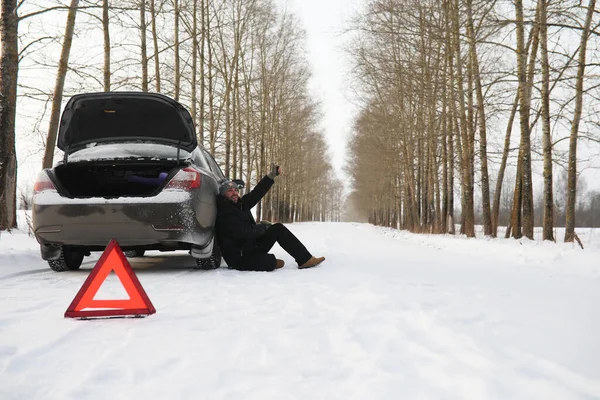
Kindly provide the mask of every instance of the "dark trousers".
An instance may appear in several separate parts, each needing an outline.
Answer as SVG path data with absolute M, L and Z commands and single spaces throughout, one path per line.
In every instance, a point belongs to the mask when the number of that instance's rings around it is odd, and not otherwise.
M 305 247 L 282 223 L 277 223 L 268 227 L 265 233 L 254 241 L 244 247 L 241 261 L 236 269 L 242 270 L 271 271 L 275 269 L 276 263 L 276 259 L 274 255 L 268 253 L 276 242 L 289 254 L 294 258 L 298 265 L 302 265 L 312 257 L 311 253 Z

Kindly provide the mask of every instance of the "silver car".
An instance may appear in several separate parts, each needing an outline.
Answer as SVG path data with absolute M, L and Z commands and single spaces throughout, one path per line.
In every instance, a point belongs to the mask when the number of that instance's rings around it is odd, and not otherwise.
M 183 105 L 161 94 L 134 92 L 82 93 L 72 97 L 66 105 L 61 118 L 57 144 L 65 156 L 52 168 L 41 171 L 34 186 L 33 207 L 33 224 L 35 236 L 40 245 L 42 257 L 54 271 L 74 270 L 80 267 L 84 257 L 94 251 L 103 251 L 112 238 L 116 239 L 120 247 L 130 256 L 142 256 L 146 250 L 188 250 L 195 259 L 199 268 L 210 269 L 220 266 L 221 258 L 214 236 L 218 187 L 225 177 L 210 153 L 198 146 L 193 120 Z M 244 181 L 236 181 L 242 188 Z

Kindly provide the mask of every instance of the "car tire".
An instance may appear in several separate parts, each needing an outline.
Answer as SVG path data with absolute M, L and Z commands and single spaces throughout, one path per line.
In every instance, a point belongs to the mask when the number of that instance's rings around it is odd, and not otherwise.
M 210 257 L 205 259 L 196 259 L 197 267 L 198 269 L 207 270 L 215 269 L 220 267 L 221 262 L 222 258 L 221 253 L 219 247 L 215 244 L 213 247 L 213 251 Z
M 81 266 L 84 257 L 84 253 L 79 251 L 74 250 L 67 246 L 61 246 L 60 257 L 57 259 L 47 260 L 50 268 L 54 271 L 58 272 L 62 272 L 72 270 L 78 270 Z
M 127 250 L 129 251 L 124 251 L 124 255 L 128 258 L 130 258 L 143 257 L 145 253 L 145 250 Z

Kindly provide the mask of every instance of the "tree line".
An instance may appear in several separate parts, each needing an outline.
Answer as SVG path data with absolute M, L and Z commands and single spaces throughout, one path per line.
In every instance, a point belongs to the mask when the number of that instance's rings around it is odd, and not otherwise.
M 355 19 L 350 29 L 353 39 L 348 51 L 353 61 L 353 73 L 358 85 L 361 107 L 353 127 L 348 172 L 353 178 L 354 191 L 351 197 L 354 208 L 372 223 L 406 229 L 414 232 L 453 233 L 458 223 L 461 233 L 473 238 L 476 222 L 482 223 L 485 236 L 497 237 L 502 197 L 509 200 L 510 216 L 504 236 L 533 238 L 535 220 L 541 220 L 544 240 L 554 240 L 554 226 L 565 224 L 565 242 L 575 241 L 577 182 L 584 157 L 578 157 L 578 145 L 586 144 L 588 153 L 598 155 L 600 118 L 594 110 L 600 103 L 598 72 L 600 14 L 594 0 L 579 2 L 560 0 L 505 1 L 459 0 L 370 0 L 363 14 Z M 557 210 L 555 179 L 556 172 L 565 170 L 567 182 L 559 196 L 565 198 L 564 209 Z M 543 168 L 541 204 L 534 206 L 535 164 Z M 506 181 L 508 171 L 513 172 L 513 182 Z
M 244 180 L 248 189 L 261 178 L 273 161 L 282 165 L 284 172 L 277 184 L 257 207 L 257 217 L 281 222 L 340 220 L 342 183 L 335 176 L 320 126 L 320 106 L 307 90 L 310 73 L 303 51 L 305 36 L 295 15 L 279 10 L 271 0 L 71 0 L 67 2 L 52 0 L 24 1 L 2 0 L 2 41 L 0 119 L 0 230 L 16 227 L 15 211 L 17 158 L 15 152 L 15 117 L 19 100 L 27 101 L 40 111 L 30 129 L 44 150 L 43 168 L 52 167 L 56 151 L 55 147 L 61 108 L 69 96 L 79 92 L 134 90 L 158 92 L 172 97 L 188 107 L 196 124 L 198 140 L 216 159 L 227 177 Z M 47 82 L 34 86 L 18 83 L 19 72 L 32 70 L 50 72 L 56 79 L 52 88 Z M 43 22 L 50 16 L 64 19 L 64 32 L 48 31 Z

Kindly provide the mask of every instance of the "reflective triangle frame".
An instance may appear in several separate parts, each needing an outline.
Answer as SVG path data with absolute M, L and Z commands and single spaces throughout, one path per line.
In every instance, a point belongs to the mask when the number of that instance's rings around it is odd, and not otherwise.
M 151 302 L 116 240 L 112 239 L 65 313 L 65 318 L 80 318 L 126 316 L 141 316 L 153 314 L 157 311 Z M 112 270 L 115 272 L 129 296 L 127 300 L 93 300 L 96 294 Z

